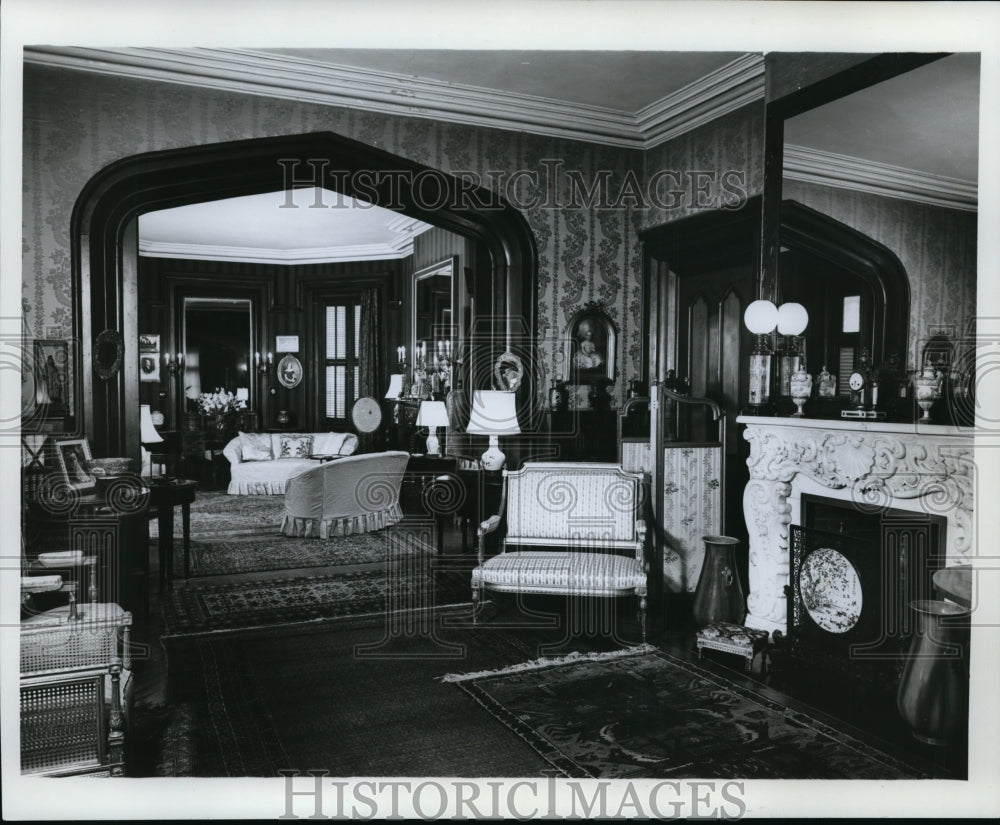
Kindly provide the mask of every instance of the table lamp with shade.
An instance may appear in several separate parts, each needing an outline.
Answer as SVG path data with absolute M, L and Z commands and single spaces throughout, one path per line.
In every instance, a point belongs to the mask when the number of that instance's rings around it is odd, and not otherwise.
M 153 424 L 150 405 L 140 405 L 140 430 L 141 452 L 142 475 L 147 476 L 152 475 L 151 452 L 147 447 L 164 442 Z
M 395 402 L 393 409 L 393 420 L 395 424 L 400 424 L 400 418 L 399 399 L 402 395 L 404 388 L 403 382 L 404 378 L 403 374 L 390 374 L 390 384 L 385 395 L 385 399 Z
M 756 336 L 755 344 L 750 356 L 749 390 L 748 397 L 751 413 L 759 413 L 769 404 L 771 393 L 771 366 L 772 350 L 767 337 L 776 328 L 778 321 L 778 310 L 772 301 L 761 299 L 750 302 L 744 313 L 744 323 L 748 330 Z
M 518 424 L 514 393 L 505 391 L 492 391 L 478 390 L 474 393 L 467 433 L 489 436 L 489 446 L 481 458 L 483 469 L 491 471 L 497 471 L 503 468 L 506 458 L 499 448 L 499 436 L 520 434 L 520 429 Z
M 447 427 L 449 421 L 444 401 L 421 401 L 415 424 L 419 427 L 429 427 L 426 450 L 428 455 L 440 455 L 440 444 L 437 434 L 437 426 Z

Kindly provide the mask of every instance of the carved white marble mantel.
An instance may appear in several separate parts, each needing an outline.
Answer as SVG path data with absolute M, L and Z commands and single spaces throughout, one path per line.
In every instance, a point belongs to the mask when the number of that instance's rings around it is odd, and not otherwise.
M 786 601 L 784 590 L 789 575 L 789 523 L 801 523 L 801 495 L 808 493 L 855 503 L 864 512 L 878 512 L 891 508 L 943 516 L 947 519 L 946 554 L 948 566 L 969 561 L 972 554 L 974 493 L 973 436 L 970 430 L 936 425 L 740 416 L 736 421 L 746 426 L 743 435 L 750 445 L 748 464 L 751 476 L 744 493 L 744 511 L 749 537 L 749 589 L 747 626 L 770 630 L 786 630 Z

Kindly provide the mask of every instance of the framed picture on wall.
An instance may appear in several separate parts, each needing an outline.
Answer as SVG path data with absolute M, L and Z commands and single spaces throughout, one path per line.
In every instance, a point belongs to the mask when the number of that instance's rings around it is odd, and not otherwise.
M 92 459 L 89 443 L 86 438 L 58 441 L 54 445 L 55 453 L 62 477 L 69 487 L 81 492 L 88 492 L 94 489 L 96 485 L 96 478 L 86 470 L 86 463 Z
M 140 382 L 160 382 L 160 334 L 139 334 Z
M 616 337 L 616 328 L 611 318 L 599 304 L 590 302 L 572 316 L 567 327 L 566 351 L 569 355 L 569 372 L 572 384 L 580 384 L 605 380 L 613 382 L 615 375 Z
M 69 355 L 68 342 L 64 340 L 36 339 L 33 344 L 35 395 L 34 400 L 37 410 L 45 417 L 63 417 L 71 405 L 69 375 Z
M 275 337 L 275 351 L 279 353 L 297 353 L 299 350 L 299 336 L 295 335 L 281 335 Z

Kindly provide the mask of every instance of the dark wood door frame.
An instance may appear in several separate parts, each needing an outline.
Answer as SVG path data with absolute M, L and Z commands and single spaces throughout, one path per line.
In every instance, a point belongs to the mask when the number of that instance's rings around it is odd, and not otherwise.
M 136 303 L 137 219 L 142 213 L 194 203 L 246 195 L 285 191 L 289 185 L 317 185 L 384 206 L 474 240 L 488 250 L 494 288 L 490 295 L 476 295 L 476 316 L 495 319 L 492 338 L 498 351 L 506 348 L 513 328 L 522 329 L 533 341 L 536 329 L 537 251 L 533 235 L 523 215 L 496 194 L 404 158 L 330 132 L 323 132 L 204 145 L 149 153 L 119 160 L 98 172 L 85 186 L 76 202 L 71 219 L 72 282 L 74 301 L 74 336 L 80 343 L 75 369 L 81 391 L 78 418 L 97 455 L 139 455 L 139 432 Z M 104 329 L 118 330 L 125 337 L 125 368 L 107 382 L 94 377 L 91 367 L 94 338 Z M 533 364 L 527 364 L 526 374 L 534 374 Z M 527 409 L 526 421 L 535 418 Z

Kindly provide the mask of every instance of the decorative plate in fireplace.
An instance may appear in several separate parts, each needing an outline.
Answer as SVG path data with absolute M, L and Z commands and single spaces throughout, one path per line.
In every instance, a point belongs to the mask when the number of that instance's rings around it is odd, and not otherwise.
M 823 547 L 810 554 L 801 565 L 798 576 L 798 584 L 803 606 L 812 620 L 821 628 L 832 633 L 845 633 L 856 625 L 861 615 L 863 600 L 860 580 L 857 571 L 843 554 L 829 547 Z

